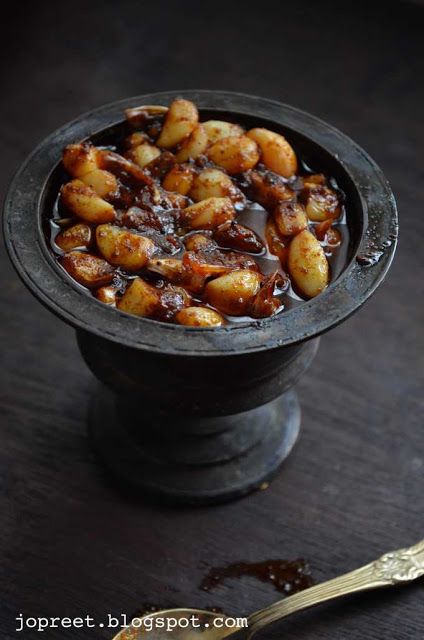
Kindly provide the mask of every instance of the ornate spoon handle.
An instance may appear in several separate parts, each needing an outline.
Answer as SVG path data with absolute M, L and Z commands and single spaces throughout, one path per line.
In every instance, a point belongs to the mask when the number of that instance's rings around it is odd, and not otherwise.
M 409 582 L 424 575 L 424 539 L 414 546 L 387 553 L 375 561 L 363 567 L 326 582 L 314 586 L 273 604 L 266 608 L 252 614 L 248 619 L 249 638 L 260 629 L 273 622 L 294 613 L 326 601 L 357 592 Z

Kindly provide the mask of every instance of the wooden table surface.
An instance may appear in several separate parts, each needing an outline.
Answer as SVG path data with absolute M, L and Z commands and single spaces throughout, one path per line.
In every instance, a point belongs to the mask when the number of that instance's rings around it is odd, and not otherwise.
M 208 595 L 198 587 L 208 567 L 244 560 L 306 558 L 315 581 L 325 580 L 372 560 L 386 550 L 411 544 L 424 537 L 423 334 L 424 142 L 422 81 L 424 8 L 406 3 L 344 3 L 297 3 L 297 7 L 265 2 L 253 11 L 231 3 L 77 2 L 68 3 L 11 3 L 3 14 L 2 97 L 0 104 L 0 188 L 4 194 L 12 174 L 33 146 L 53 129 L 86 110 L 126 96 L 174 88 L 222 88 L 257 94 L 287 102 L 320 116 L 346 132 L 368 150 L 384 170 L 397 196 L 401 223 L 400 247 L 386 282 L 362 311 L 323 338 L 318 356 L 298 387 L 304 415 L 301 440 L 269 489 L 234 503 L 212 508 L 171 508 L 135 500 L 118 492 L 96 464 L 87 444 L 85 418 L 94 380 L 78 353 L 73 331 L 40 306 L 17 279 L 4 252 L 1 256 L 1 500 L 0 546 L 2 561 L 0 624 L 3 638 L 111 638 L 112 630 L 92 629 L 15 633 L 15 616 L 75 616 L 91 614 L 101 621 L 108 612 L 133 614 L 147 603 L 222 607 L 241 616 L 278 598 L 271 586 L 250 578 L 229 581 Z M 364 640 L 420 640 L 424 634 L 424 584 L 420 583 L 321 607 L 275 627 L 268 635 L 277 638 Z

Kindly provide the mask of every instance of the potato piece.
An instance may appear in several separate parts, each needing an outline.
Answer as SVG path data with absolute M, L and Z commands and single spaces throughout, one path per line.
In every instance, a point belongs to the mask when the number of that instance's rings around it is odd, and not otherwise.
M 178 323 L 186 326 L 203 327 L 221 326 L 225 324 L 225 320 L 217 311 L 204 307 L 187 307 L 178 312 L 175 317 Z
M 115 219 L 115 210 L 113 206 L 98 196 L 94 189 L 86 185 L 80 179 L 75 179 L 63 186 L 61 190 L 61 197 L 64 204 L 72 213 L 88 222 L 96 224 L 111 222 Z
M 205 298 L 207 302 L 221 311 L 229 315 L 239 316 L 247 314 L 251 303 L 254 297 L 259 291 L 261 282 L 261 276 L 256 272 L 249 270 L 236 270 L 212 280 L 205 286 Z
M 72 226 L 64 230 L 57 235 L 55 239 L 55 244 L 59 246 L 63 251 L 67 252 L 77 248 L 85 247 L 87 248 L 90 244 L 92 240 L 92 229 L 86 224 L 80 223 Z
M 100 301 L 111 306 L 116 306 L 116 295 L 117 291 L 115 287 L 111 286 L 103 286 L 98 289 L 95 294 L 95 297 Z
M 290 275 L 297 289 L 308 298 L 312 298 L 320 293 L 327 287 L 329 280 L 329 265 L 323 249 L 317 239 L 310 231 L 306 229 L 293 238 L 289 247 L 288 256 L 288 267 Z
M 277 256 L 280 260 L 280 262 L 284 268 L 287 262 L 289 238 L 283 239 L 279 234 L 276 226 L 272 218 L 268 218 L 266 225 L 265 232 L 266 239 L 268 244 L 268 248 L 270 253 Z
M 250 186 L 248 192 L 249 197 L 269 211 L 272 211 L 281 201 L 293 199 L 294 193 L 283 181 L 281 177 L 271 172 L 263 174 L 253 170 L 250 175 Z
M 203 126 L 206 131 L 208 139 L 209 144 L 213 144 L 219 140 L 226 137 L 233 136 L 240 136 L 244 134 L 243 128 L 239 125 L 224 121 L 216 120 L 210 120 L 203 123 Z
M 176 313 L 183 308 L 192 304 L 192 298 L 185 289 L 181 287 L 167 284 L 163 288 L 157 289 L 140 278 L 136 278 L 131 284 L 117 305 L 120 310 L 140 316 L 149 317 L 164 321 L 172 321 Z
M 79 283 L 88 288 L 96 288 L 111 282 L 114 275 L 114 268 L 106 261 L 98 257 L 85 252 L 71 251 L 61 258 L 60 262 L 64 269 Z
M 234 184 L 227 174 L 218 169 L 211 168 L 207 168 L 202 170 L 199 174 L 194 177 L 193 185 L 189 194 L 192 199 L 196 202 L 212 197 L 229 197 L 233 201 L 239 201 L 243 199 L 243 196 L 239 190 Z
M 134 162 L 140 167 L 143 168 L 151 162 L 156 159 L 162 154 L 159 148 L 146 142 L 133 148 L 128 154 L 130 159 Z
M 339 199 L 336 193 L 330 188 L 323 186 L 316 186 L 307 191 L 306 202 L 306 212 L 309 219 L 313 221 L 320 222 L 330 219 L 334 220 L 339 217 L 341 211 Z
M 129 271 L 137 271 L 143 268 L 155 250 L 155 244 L 151 239 L 109 224 L 98 225 L 96 232 L 96 239 L 98 248 L 101 253 L 111 264 L 122 267 Z
M 209 248 L 209 249 L 216 248 L 217 246 L 216 242 L 208 235 L 197 232 L 185 237 L 184 242 L 187 251 L 197 251 Z
M 245 135 L 241 136 L 231 136 L 220 139 L 209 148 L 207 154 L 209 158 L 216 164 L 223 167 L 230 175 L 238 174 L 253 168 L 259 160 L 259 152 L 256 143 Z
M 246 135 L 257 143 L 261 150 L 262 160 L 265 166 L 281 176 L 288 178 L 296 174 L 298 165 L 296 156 L 294 150 L 283 136 L 264 128 L 255 128 L 248 131 Z
M 198 114 L 197 107 L 190 101 L 182 99 L 177 99 L 172 102 L 166 115 L 164 123 L 159 137 L 157 141 L 158 146 L 168 149 L 173 147 L 182 142 L 185 138 L 191 134 L 198 124 Z
M 226 197 L 222 198 L 211 197 L 187 207 L 181 211 L 181 216 L 183 225 L 192 229 L 213 229 L 226 221 L 234 219 L 235 215 L 235 211 L 232 203 L 230 199 Z
M 97 169 L 98 167 L 98 157 L 96 147 L 89 143 L 80 143 L 78 144 L 71 144 L 66 147 L 63 152 L 63 164 L 67 172 L 73 177 L 78 178 Z
M 293 236 L 297 234 L 308 227 L 308 220 L 304 208 L 301 204 L 294 201 L 283 201 L 273 210 L 273 218 L 280 234 L 284 236 Z
M 183 142 L 176 156 L 177 162 L 185 162 L 191 159 L 193 160 L 205 153 L 208 145 L 208 135 L 203 125 L 199 124 Z
M 125 292 L 121 299 L 117 303 L 117 308 L 122 311 L 132 314 L 144 317 L 148 317 L 153 316 L 160 306 L 160 291 L 137 276 L 132 282 Z
M 136 131 L 129 135 L 124 141 L 124 146 L 128 149 L 132 149 L 146 142 L 150 142 L 149 136 L 143 131 Z
M 194 168 L 189 165 L 175 165 L 165 177 L 162 185 L 164 189 L 172 192 L 176 192 L 184 196 L 188 194 L 192 186 L 194 178 Z
M 95 191 L 97 195 L 103 198 L 110 196 L 118 190 L 118 183 L 116 177 L 110 172 L 101 169 L 97 169 L 89 173 L 88 173 L 81 177 L 81 181 Z

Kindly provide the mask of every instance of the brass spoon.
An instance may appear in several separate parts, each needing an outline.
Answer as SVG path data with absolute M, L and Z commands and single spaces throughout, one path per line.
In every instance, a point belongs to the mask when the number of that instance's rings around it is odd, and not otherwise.
M 270 623 L 315 605 L 353 593 L 410 582 L 424 575 L 424 539 L 414 546 L 387 553 L 375 561 L 351 572 L 299 592 L 250 615 L 247 619 L 247 627 L 225 628 L 225 621 L 234 619 L 225 615 L 202 610 L 177 608 L 159 611 L 133 620 L 132 625 L 120 631 L 112 640 L 147 640 L 146 633 L 148 633 L 148 640 L 162 640 L 170 637 L 170 631 L 163 628 L 154 628 L 154 624 L 159 618 L 181 621 L 196 617 L 196 625 L 183 628 L 176 626 L 171 635 L 176 640 L 199 640 L 199 632 L 203 640 L 220 640 L 236 633 L 248 638 Z M 223 621 L 220 628 L 216 628 L 216 621 Z M 147 620 L 151 621 L 148 626 L 142 626 Z

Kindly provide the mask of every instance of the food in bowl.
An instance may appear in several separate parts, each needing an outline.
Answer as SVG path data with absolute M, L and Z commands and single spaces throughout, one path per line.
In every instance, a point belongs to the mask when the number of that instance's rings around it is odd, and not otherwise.
M 201 120 L 195 103 L 177 98 L 168 107 L 138 107 L 126 111 L 126 136 L 119 135 L 112 146 L 96 146 L 89 141 L 68 145 L 63 152 L 63 166 L 69 178 L 60 189 L 51 220 L 51 245 L 60 265 L 74 281 L 91 293 L 102 303 L 137 316 L 194 327 L 217 327 L 233 322 L 266 318 L 320 294 L 337 274 L 336 256 L 347 249 L 344 196 L 332 177 L 312 171 L 304 165 L 287 139 L 280 133 L 264 127 L 244 128 L 240 123 L 223 120 Z

